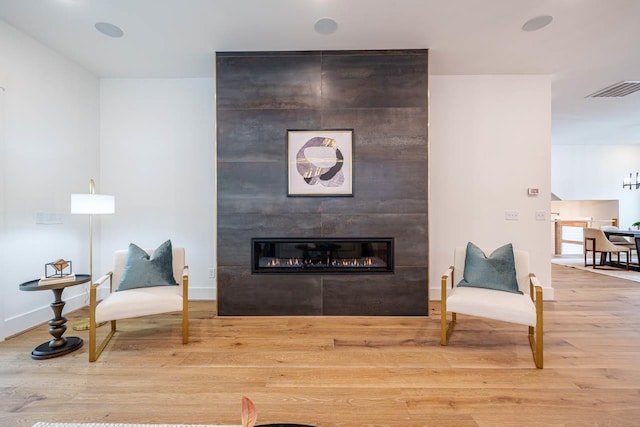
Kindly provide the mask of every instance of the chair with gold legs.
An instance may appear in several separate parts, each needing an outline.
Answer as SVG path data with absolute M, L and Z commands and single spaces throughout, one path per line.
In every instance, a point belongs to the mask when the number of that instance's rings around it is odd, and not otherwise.
M 116 321 L 119 320 L 172 312 L 182 312 L 182 344 L 188 343 L 189 330 L 188 325 L 188 268 L 185 264 L 185 248 L 172 248 L 169 240 L 155 250 L 144 250 L 131 243 L 129 250 L 116 250 L 114 269 L 100 278 L 91 285 L 90 292 L 89 343 L 89 362 L 96 361 L 116 332 Z M 98 322 L 110 322 L 112 328 L 98 346 L 96 330 Z M 109 295 L 98 302 L 98 290 L 104 283 L 109 283 Z
M 446 346 L 457 322 L 459 314 L 480 317 L 528 326 L 528 337 L 536 368 L 543 368 L 543 307 L 542 288 L 536 276 L 529 272 L 529 259 L 527 251 L 513 250 L 510 244 L 497 249 L 488 257 L 476 246 L 469 242 L 467 248 L 456 248 L 454 254 L 454 263 L 441 278 L 441 345 Z M 451 322 L 447 318 L 447 312 L 451 312 Z

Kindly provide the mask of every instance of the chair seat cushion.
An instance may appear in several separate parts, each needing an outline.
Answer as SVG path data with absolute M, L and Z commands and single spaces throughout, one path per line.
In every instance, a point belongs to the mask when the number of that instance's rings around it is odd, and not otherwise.
M 449 290 L 446 302 L 447 311 L 525 325 L 532 326 L 536 326 L 536 309 L 534 303 L 528 295 L 509 292 L 498 291 L 484 288 L 464 287 L 456 287 Z
M 183 307 L 183 299 L 180 293 L 181 289 L 176 286 L 159 286 L 157 287 L 137 288 L 123 291 L 113 292 L 99 303 L 96 308 L 96 321 L 98 322 L 145 316 L 155 314 L 178 311 L 182 311 Z

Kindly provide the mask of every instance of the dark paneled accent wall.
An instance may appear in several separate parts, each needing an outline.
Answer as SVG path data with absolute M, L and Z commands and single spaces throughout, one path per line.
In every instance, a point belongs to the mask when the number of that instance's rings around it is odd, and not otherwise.
M 217 199 L 218 273 L 217 296 L 219 315 L 428 315 L 427 155 L 427 50 L 395 50 L 391 51 L 234 52 L 217 53 L 216 63 L 217 95 Z M 395 237 L 395 272 L 390 274 L 352 275 L 251 275 L 251 241 L 251 237 Z M 287 129 L 342 129 L 354 129 L 353 197 L 287 197 Z

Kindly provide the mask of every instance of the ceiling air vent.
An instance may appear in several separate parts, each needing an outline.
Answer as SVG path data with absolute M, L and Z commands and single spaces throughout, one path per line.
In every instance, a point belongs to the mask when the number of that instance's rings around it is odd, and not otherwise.
M 586 97 L 622 97 L 630 94 L 640 90 L 640 81 L 622 81 L 607 87 L 589 95 Z

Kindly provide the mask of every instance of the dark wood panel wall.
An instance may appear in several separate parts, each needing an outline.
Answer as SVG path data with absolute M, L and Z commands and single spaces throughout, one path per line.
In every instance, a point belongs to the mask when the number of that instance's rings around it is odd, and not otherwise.
M 216 55 L 217 113 L 217 201 L 218 271 L 217 298 L 219 315 L 427 315 L 428 294 L 427 121 L 427 50 L 386 51 L 224 52 Z M 395 237 L 395 273 L 363 275 L 251 275 L 251 237 Z M 354 129 L 353 197 L 287 197 L 287 129 Z

